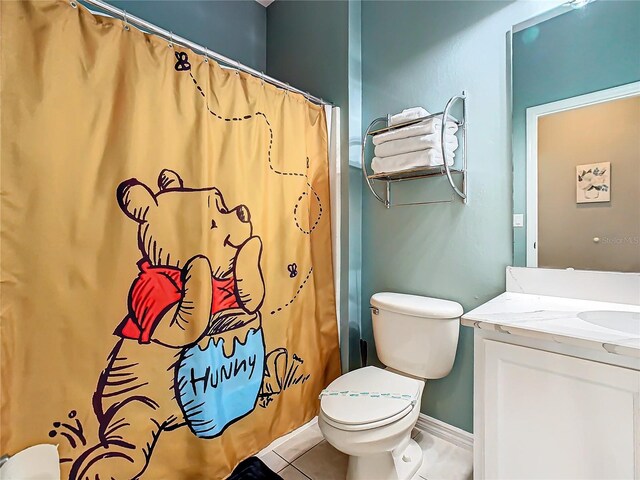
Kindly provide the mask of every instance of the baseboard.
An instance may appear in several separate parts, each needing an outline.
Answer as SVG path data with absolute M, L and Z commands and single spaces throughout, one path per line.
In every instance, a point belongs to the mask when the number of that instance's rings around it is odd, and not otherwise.
M 420 413 L 416 425 L 419 430 L 425 431 L 433 435 L 449 442 L 455 445 L 468 450 L 473 450 L 473 434 L 424 414 Z
M 260 457 L 270 452 L 290 439 L 308 428 L 313 426 L 317 424 L 317 416 L 308 422 L 288 433 L 276 439 L 270 444 L 259 452 L 254 455 Z

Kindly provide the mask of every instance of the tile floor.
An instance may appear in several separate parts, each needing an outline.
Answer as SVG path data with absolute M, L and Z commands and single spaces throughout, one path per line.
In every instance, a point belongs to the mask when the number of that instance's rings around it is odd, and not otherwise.
M 258 455 L 260 459 L 285 480 L 345 480 L 347 466 L 347 456 L 335 449 L 324 440 L 316 422 L 272 450 L 264 451 Z M 414 429 L 413 437 L 422 448 L 424 457 L 423 464 L 413 480 L 472 480 L 472 452 L 457 446 L 423 431 Z

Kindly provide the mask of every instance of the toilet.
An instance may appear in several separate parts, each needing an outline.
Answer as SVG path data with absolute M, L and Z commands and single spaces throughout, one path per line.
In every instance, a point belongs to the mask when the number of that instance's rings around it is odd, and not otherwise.
M 454 362 L 458 341 L 460 316 L 464 313 L 461 305 L 453 301 L 410 295 L 384 292 L 373 295 L 370 301 L 374 337 L 378 358 L 387 368 L 369 366 L 344 374 L 329 385 L 322 393 L 318 421 L 320 429 L 328 443 L 349 456 L 347 480 L 409 480 L 422 465 L 422 450 L 410 436 L 419 416 L 422 396 L 426 380 L 442 378 L 450 372 Z

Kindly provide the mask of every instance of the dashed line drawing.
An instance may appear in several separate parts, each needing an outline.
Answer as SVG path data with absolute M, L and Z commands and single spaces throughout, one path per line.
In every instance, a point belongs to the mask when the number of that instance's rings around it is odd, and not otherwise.
M 310 235 L 317 227 L 323 215 L 323 207 L 320 197 L 310 183 L 307 173 L 293 172 L 288 172 L 280 170 L 273 165 L 272 153 L 273 141 L 273 129 L 269 120 L 265 113 L 258 111 L 253 114 L 249 114 L 238 117 L 224 117 L 212 110 L 209 105 L 208 100 L 203 90 L 192 73 L 187 54 L 183 52 L 176 52 L 175 54 L 177 61 L 175 67 L 176 71 L 187 71 L 197 90 L 203 98 L 207 109 L 209 113 L 220 121 L 235 122 L 249 120 L 259 116 L 263 119 L 269 131 L 269 144 L 267 154 L 268 165 L 270 170 L 276 174 L 284 176 L 302 177 L 306 179 L 306 184 L 314 196 L 318 204 L 319 208 L 317 216 L 314 222 L 308 229 L 304 228 L 298 218 L 300 210 L 300 205 L 305 196 L 309 196 L 309 192 L 303 192 L 298 198 L 293 210 L 296 227 L 305 235 Z M 307 156 L 306 163 L 307 169 L 309 165 L 309 159 Z
M 277 313 L 290 306 L 297 298 L 309 279 L 313 271 L 313 267 L 311 267 L 306 277 L 300 285 L 297 290 L 293 297 L 286 303 L 282 306 L 275 309 L 270 312 L 271 315 L 275 315 Z
M 296 224 L 297 228 L 305 234 L 310 235 L 317 226 L 321 218 L 323 212 L 323 208 L 322 204 L 318 195 L 308 182 L 307 183 L 317 200 L 319 207 L 319 212 L 314 224 L 307 230 L 302 227 L 298 219 L 298 210 L 303 197 L 309 195 L 308 192 L 303 192 L 298 198 L 296 203 L 294 207 L 294 220 Z

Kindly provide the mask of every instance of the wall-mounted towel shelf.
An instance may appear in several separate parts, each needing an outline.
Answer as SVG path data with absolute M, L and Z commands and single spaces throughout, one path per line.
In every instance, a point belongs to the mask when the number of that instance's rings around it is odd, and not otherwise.
M 379 117 L 372 121 L 363 136 L 361 156 L 362 171 L 366 182 L 374 197 L 388 208 L 395 206 L 412 205 L 419 205 L 451 202 L 453 198 L 440 200 L 402 203 L 394 203 L 391 194 L 391 184 L 399 182 L 428 178 L 446 176 L 453 192 L 466 204 L 468 200 L 467 191 L 467 145 L 466 136 L 467 132 L 466 103 L 466 92 L 464 91 L 459 95 L 453 96 L 447 103 L 443 111 L 408 122 L 391 126 L 375 127 L 388 122 L 388 117 Z M 389 173 L 378 173 L 368 174 L 366 164 L 366 155 L 367 139 L 376 135 L 419 123 L 432 118 L 442 118 L 442 125 L 446 125 L 447 121 L 454 122 L 458 125 L 461 138 L 460 144 L 462 148 L 460 167 L 450 166 L 445 161 L 443 165 L 416 168 Z M 452 106 L 459 101 L 462 105 L 462 117 L 458 119 L 453 117 L 450 113 Z M 442 158 L 445 158 L 445 129 L 441 127 L 441 140 Z M 374 182 L 385 183 L 385 189 L 383 194 L 379 194 L 374 187 Z M 461 177 L 461 184 L 460 189 L 454 181 L 454 176 Z
M 368 175 L 368 179 L 375 180 L 394 182 L 406 180 L 409 180 L 447 175 L 444 166 L 435 166 L 433 167 L 424 167 L 411 169 L 398 172 L 388 173 L 381 173 Z M 450 167 L 449 169 L 452 174 L 463 174 L 462 170 L 457 169 Z

